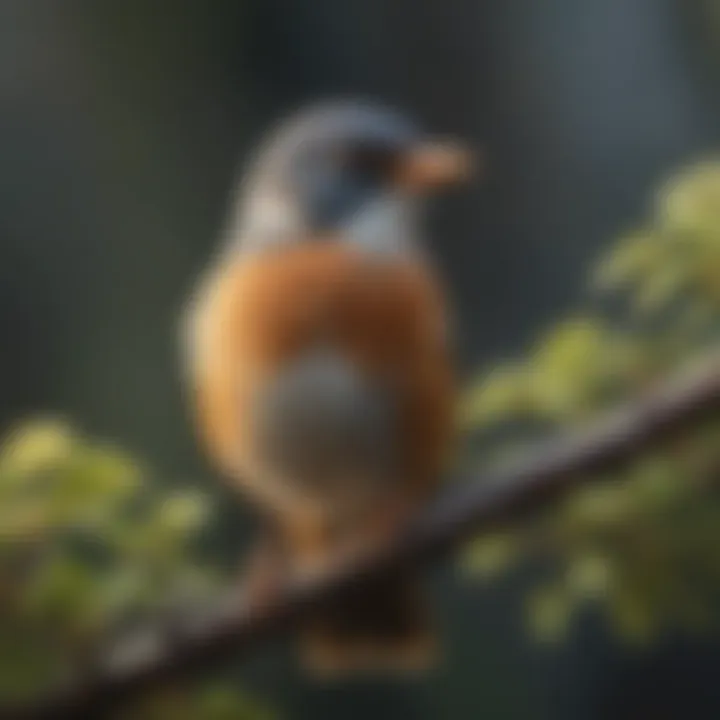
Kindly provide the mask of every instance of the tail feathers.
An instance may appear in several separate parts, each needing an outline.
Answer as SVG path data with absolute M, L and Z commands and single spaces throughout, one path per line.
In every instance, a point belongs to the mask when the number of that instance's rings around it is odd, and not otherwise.
M 300 638 L 301 660 L 306 671 L 317 679 L 339 679 L 360 674 L 422 674 L 431 669 L 436 659 L 436 643 L 429 612 L 419 581 L 413 577 L 398 577 L 358 589 L 354 596 L 323 610 L 304 630 Z

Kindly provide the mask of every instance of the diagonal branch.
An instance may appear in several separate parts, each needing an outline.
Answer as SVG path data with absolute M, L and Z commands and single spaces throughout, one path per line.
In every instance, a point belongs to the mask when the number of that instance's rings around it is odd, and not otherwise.
M 377 554 L 314 583 L 289 587 L 271 602 L 251 607 L 232 595 L 209 615 L 173 633 L 172 639 L 165 635 L 143 636 L 142 641 L 109 653 L 106 662 L 88 679 L 21 711 L 0 713 L 0 717 L 33 720 L 64 718 L 98 718 L 144 692 L 165 683 L 203 672 L 227 660 L 244 655 L 285 632 L 324 603 L 338 600 L 368 581 L 408 565 L 424 563 L 444 553 L 474 533 L 536 510 L 589 476 L 608 470 L 697 421 L 720 416 L 720 356 L 712 355 L 709 360 L 653 390 L 603 420 L 595 427 L 546 443 L 528 452 L 517 464 L 453 486 L 434 506 L 394 543 Z

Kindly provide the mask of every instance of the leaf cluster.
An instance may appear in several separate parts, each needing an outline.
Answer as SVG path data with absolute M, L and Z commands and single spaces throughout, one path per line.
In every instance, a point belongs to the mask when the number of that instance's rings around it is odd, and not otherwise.
M 189 603 L 197 605 L 217 590 L 221 576 L 196 551 L 197 542 L 212 515 L 211 499 L 192 489 L 169 489 L 155 480 L 147 468 L 111 444 L 90 440 L 56 418 L 42 418 L 19 424 L 0 445 L 0 705 L 24 702 L 46 689 L 89 671 L 113 635 L 136 629 Z M 268 714 L 232 685 L 221 685 L 164 689 L 134 709 L 133 718 L 262 718 Z
M 515 453 L 521 441 L 538 434 L 561 433 L 588 422 L 604 410 L 639 393 L 704 352 L 716 342 L 720 329 L 720 162 L 705 161 L 682 172 L 660 190 L 648 222 L 619 240 L 592 272 L 587 305 L 594 309 L 563 319 L 540 338 L 525 359 L 507 362 L 483 374 L 466 394 L 460 419 L 480 443 L 487 437 L 506 437 L 498 457 Z M 542 570 L 529 592 L 528 615 L 539 636 L 550 639 L 562 638 L 576 612 L 590 602 L 603 610 L 613 628 L 630 641 L 646 642 L 670 631 L 704 632 L 718 627 L 720 591 L 720 545 L 717 541 L 720 524 L 720 420 L 695 427 L 674 442 L 651 450 L 609 477 L 590 478 L 557 507 L 530 525 L 476 540 L 466 556 L 468 569 L 483 576 L 498 572 L 520 557 Z

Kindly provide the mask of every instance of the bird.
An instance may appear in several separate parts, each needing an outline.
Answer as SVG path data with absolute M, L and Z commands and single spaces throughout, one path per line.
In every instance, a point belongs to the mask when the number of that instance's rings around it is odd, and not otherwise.
M 453 442 L 455 379 L 448 294 L 422 236 L 422 211 L 428 198 L 442 188 L 466 180 L 473 171 L 473 155 L 464 143 L 428 134 L 402 112 L 373 100 L 341 99 L 315 102 L 285 117 L 263 137 L 240 180 L 222 240 L 198 282 L 185 313 L 183 354 L 191 407 L 200 444 L 215 467 L 258 513 L 264 531 L 249 565 L 247 584 L 260 598 L 288 578 L 317 578 L 362 556 L 402 533 L 438 490 Z M 433 668 L 438 654 L 432 614 L 417 571 L 408 569 L 363 587 L 313 616 L 298 632 L 302 665 L 316 677 L 334 678 L 374 672 L 420 672 Z

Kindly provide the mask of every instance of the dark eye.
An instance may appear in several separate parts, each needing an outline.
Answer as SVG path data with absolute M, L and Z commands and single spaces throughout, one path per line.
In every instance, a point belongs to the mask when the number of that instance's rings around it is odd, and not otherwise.
M 389 178 L 396 159 L 396 153 L 392 148 L 379 145 L 360 145 L 351 150 L 347 159 L 349 167 L 356 173 L 368 179 L 381 180 L 385 178 Z

